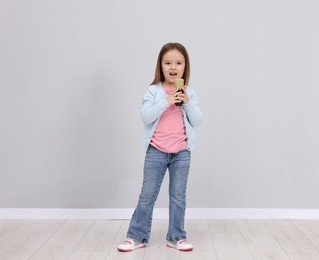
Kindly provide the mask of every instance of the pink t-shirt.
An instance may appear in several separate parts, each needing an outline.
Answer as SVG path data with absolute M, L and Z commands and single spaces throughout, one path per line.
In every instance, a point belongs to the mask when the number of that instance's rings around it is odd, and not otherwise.
M 183 118 L 182 113 L 180 108 L 174 104 L 162 113 L 157 126 L 154 133 L 150 144 L 161 151 L 167 153 L 176 153 L 182 150 L 187 149 L 187 140 Z M 175 91 L 173 89 L 164 91 L 169 94 Z

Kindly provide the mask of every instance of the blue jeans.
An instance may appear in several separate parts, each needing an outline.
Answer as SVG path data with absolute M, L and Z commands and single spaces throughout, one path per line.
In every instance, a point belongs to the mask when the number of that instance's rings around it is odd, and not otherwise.
M 143 243 L 149 243 L 152 221 L 153 210 L 155 202 L 158 196 L 163 179 L 167 170 L 169 171 L 169 222 L 168 231 L 166 239 L 171 242 L 186 239 L 186 233 L 184 229 L 184 221 L 186 205 L 186 188 L 190 164 L 191 152 L 187 150 L 183 150 L 177 153 L 164 153 L 153 147 L 149 146 L 147 150 L 144 165 L 144 176 L 142 189 L 139 198 L 138 204 L 131 219 L 129 228 L 127 233 L 127 237 Z

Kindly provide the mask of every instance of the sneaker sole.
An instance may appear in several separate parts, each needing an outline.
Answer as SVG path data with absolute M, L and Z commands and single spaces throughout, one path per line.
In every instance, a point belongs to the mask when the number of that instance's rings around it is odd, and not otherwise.
M 167 244 L 167 247 L 176 249 L 176 250 L 185 252 L 187 251 L 191 251 L 194 249 L 192 248 L 179 248 L 176 246 L 171 244 Z
M 117 247 L 118 251 L 123 252 L 131 252 L 137 249 L 143 248 L 147 246 L 145 245 L 141 245 L 139 246 L 138 246 L 133 249 L 124 249 L 118 248 Z

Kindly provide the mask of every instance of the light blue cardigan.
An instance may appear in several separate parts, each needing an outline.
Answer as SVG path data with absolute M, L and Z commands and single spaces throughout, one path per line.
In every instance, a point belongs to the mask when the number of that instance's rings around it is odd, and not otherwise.
M 149 86 L 144 96 L 143 100 L 143 104 L 141 113 L 141 117 L 144 124 L 144 128 L 142 141 L 142 145 L 145 150 L 147 149 L 151 140 L 161 115 L 170 105 L 166 99 L 167 95 L 163 89 L 162 84 L 161 83 Z M 186 126 L 186 131 L 188 150 L 193 150 L 195 146 L 195 135 L 193 127 L 196 127 L 200 125 L 202 121 L 202 115 L 201 111 L 199 107 L 199 102 L 196 95 L 195 90 L 188 86 L 187 85 L 186 90 L 189 101 L 185 104 L 183 104 L 180 108 L 182 112 L 185 128 Z

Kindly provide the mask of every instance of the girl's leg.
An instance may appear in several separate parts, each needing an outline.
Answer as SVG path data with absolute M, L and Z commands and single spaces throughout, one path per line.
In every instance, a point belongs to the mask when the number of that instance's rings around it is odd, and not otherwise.
M 184 229 L 184 222 L 186 206 L 186 193 L 187 181 L 189 172 L 190 164 L 191 152 L 187 150 L 183 150 L 175 154 L 171 154 L 171 158 L 169 166 L 169 195 L 170 199 L 169 206 L 169 226 L 167 236 L 167 241 L 176 242 L 180 240 L 186 239 L 186 233 Z
M 151 229 L 153 211 L 154 205 L 156 200 L 164 177 L 167 169 L 167 154 L 162 152 L 151 146 L 147 149 L 144 165 L 144 176 L 142 189 L 139 198 L 138 204 L 131 219 L 129 229 L 127 233 L 127 237 L 143 243 L 148 243 L 150 235 Z

